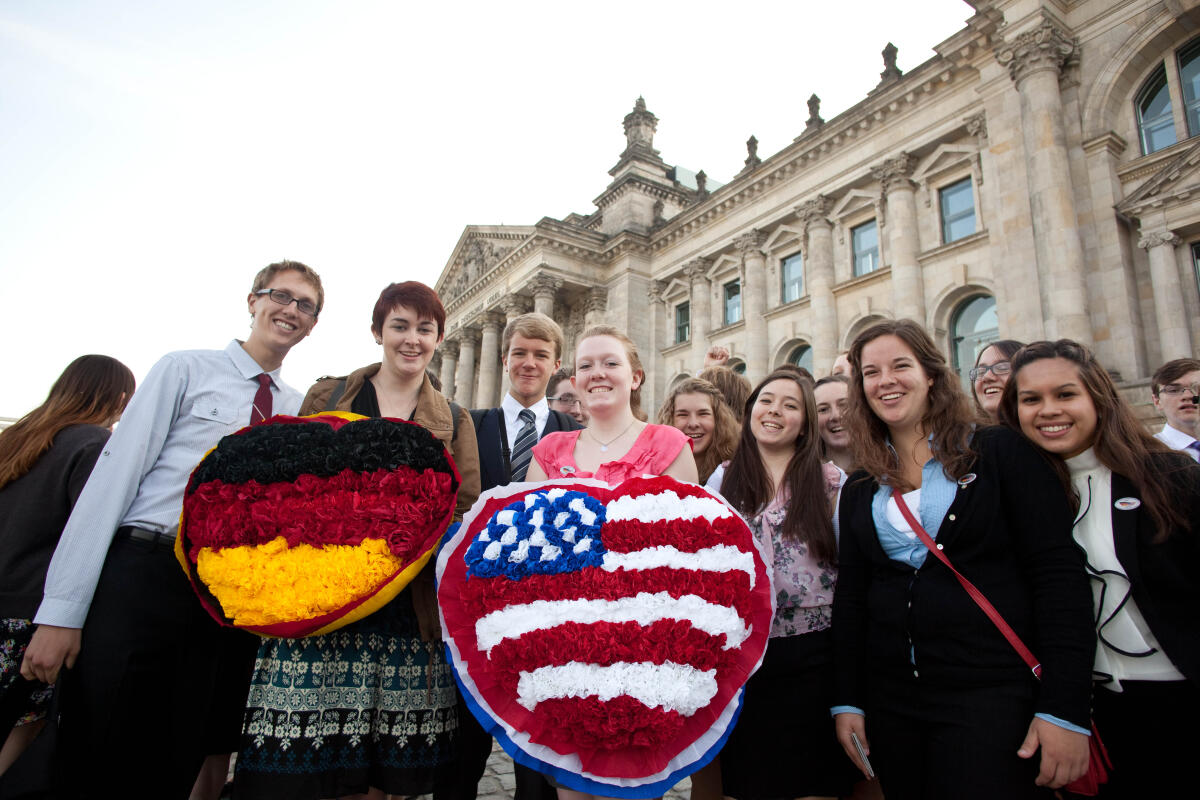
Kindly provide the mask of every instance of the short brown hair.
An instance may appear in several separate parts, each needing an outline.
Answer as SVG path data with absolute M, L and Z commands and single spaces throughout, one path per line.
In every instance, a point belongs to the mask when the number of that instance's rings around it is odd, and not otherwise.
M 526 338 L 550 342 L 554 345 L 556 362 L 561 360 L 564 343 L 564 338 L 561 328 L 553 319 L 539 312 L 530 312 L 521 315 L 508 322 L 503 331 L 501 345 L 501 357 L 506 358 L 511 344 L 512 338 L 518 334 Z
M 317 272 L 310 267 L 298 261 L 285 260 L 270 264 L 259 271 L 253 280 L 251 292 L 256 293 L 266 288 L 277 273 L 288 271 L 295 271 L 317 291 L 317 310 L 318 316 L 323 308 L 324 300 L 324 292 L 321 279 Z
M 1161 387 L 1171 383 L 1189 372 L 1200 370 L 1200 360 L 1192 358 L 1182 358 L 1166 362 L 1156 370 L 1152 377 L 1152 395 L 1158 398 Z
M 446 312 L 436 292 L 426 285 L 417 281 L 408 281 L 389 284 L 381 293 L 374 307 L 372 317 L 372 331 L 377 334 L 381 333 L 387 316 L 395 309 L 401 306 L 412 309 L 419 318 L 428 318 L 434 320 L 437 325 L 439 339 L 443 336 Z

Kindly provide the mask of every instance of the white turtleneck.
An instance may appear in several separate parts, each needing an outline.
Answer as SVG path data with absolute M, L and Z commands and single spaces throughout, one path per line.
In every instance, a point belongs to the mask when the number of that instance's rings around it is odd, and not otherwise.
M 1073 486 L 1080 499 L 1080 507 L 1073 531 L 1074 539 L 1085 551 L 1093 597 L 1098 641 L 1094 665 L 1094 676 L 1113 691 L 1121 691 L 1120 680 L 1175 681 L 1185 678 L 1161 649 L 1131 595 L 1131 584 L 1117 556 L 1112 527 L 1113 503 L 1134 498 L 1112 498 L 1110 469 L 1099 462 L 1093 450 L 1089 449 L 1066 461 Z M 1119 507 L 1116 513 L 1134 513 L 1136 505 L 1126 509 Z

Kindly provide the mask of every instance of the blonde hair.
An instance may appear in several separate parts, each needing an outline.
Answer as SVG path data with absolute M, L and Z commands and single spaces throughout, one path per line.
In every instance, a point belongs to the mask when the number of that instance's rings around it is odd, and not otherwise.
M 624 348 L 633 373 L 641 372 L 641 380 L 637 389 L 632 390 L 630 397 L 630 407 L 636 419 L 646 422 L 648 415 L 641 409 L 641 390 L 645 380 L 645 371 L 641 361 L 635 344 L 626 334 L 613 326 L 605 325 L 598 325 L 587 329 L 579 338 L 578 343 L 582 343 L 585 339 L 601 336 L 607 336 L 618 340 Z
M 564 340 L 561 328 L 554 320 L 544 314 L 537 312 L 530 312 L 516 317 L 506 325 L 502 333 L 501 352 L 502 359 L 507 357 L 513 337 L 518 334 L 526 338 L 551 342 L 554 346 L 556 362 L 561 360 L 564 344 Z

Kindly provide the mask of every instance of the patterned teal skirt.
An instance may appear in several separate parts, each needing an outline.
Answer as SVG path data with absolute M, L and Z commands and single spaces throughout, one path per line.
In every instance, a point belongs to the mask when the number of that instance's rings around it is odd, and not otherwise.
M 408 589 L 380 611 L 330 634 L 300 639 L 263 639 L 248 697 L 241 747 L 236 761 L 235 798 L 323 798 L 363 792 L 374 786 L 394 795 L 427 794 L 452 766 L 457 729 L 455 682 L 441 642 L 422 642 Z

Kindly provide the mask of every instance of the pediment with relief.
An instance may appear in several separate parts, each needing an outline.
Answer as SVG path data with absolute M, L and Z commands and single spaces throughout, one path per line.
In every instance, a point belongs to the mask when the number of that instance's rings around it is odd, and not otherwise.
M 1132 217 L 1139 217 L 1151 210 L 1171 206 L 1200 194 L 1200 141 L 1197 141 L 1165 164 L 1126 198 L 1114 206 L 1119 213 Z
M 528 234 L 524 229 L 516 230 L 511 234 L 495 236 L 468 228 L 460 239 L 443 274 L 436 287 L 443 300 L 449 300 L 459 296 L 476 283 L 514 249 Z

